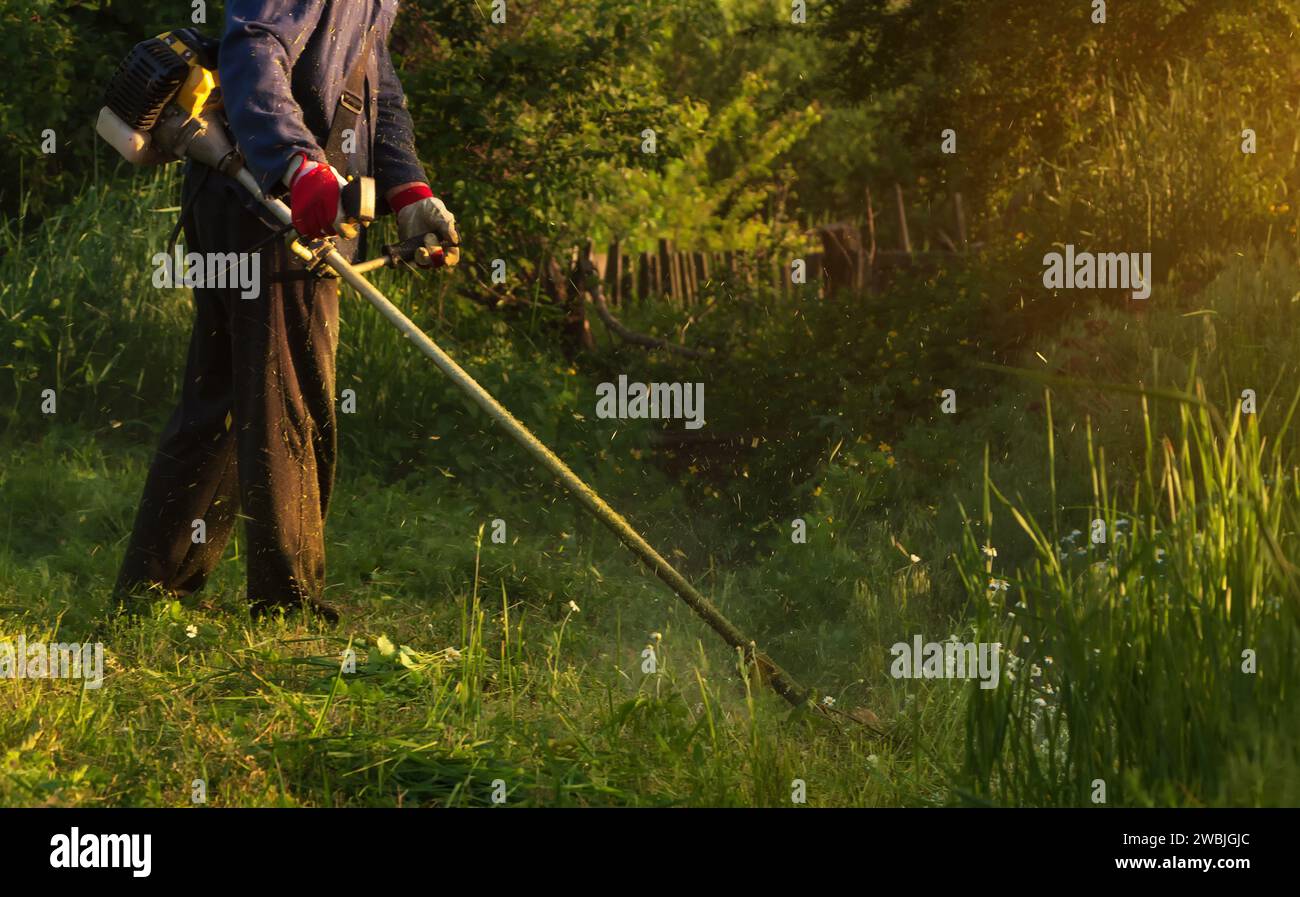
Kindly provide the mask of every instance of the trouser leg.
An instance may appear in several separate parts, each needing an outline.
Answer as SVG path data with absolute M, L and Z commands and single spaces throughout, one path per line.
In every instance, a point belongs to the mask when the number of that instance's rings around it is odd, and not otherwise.
M 332 490 L 336 456 L 334 363 L 338 334 L 338 282 L 309 277 L 279 239 L 256 250 L 258 295 L 245 297 L 243 285 L 195 289 L 196 315 L 181 402 L 166 430 L 151 468 L 118 584 L 121 593 L 154 584 L 170 591 L 187 592 L 199 588 L 219 559 L 241 505 L 246 522 L 249 597 L 258 605 L 294 603 L 321 597 L 325 573 L 324 526 Z M 187 252 L 248 254 L 271 233 L 261 221 L 243 208 L 226 179 L 214 175 L 205 189 L 196 191 L 186 221 Z M 195 519 L 204 519 L 207 541 L 198 544 L 191 538 Z
M 239 506 L 236 443 L 231 416 L 234 405 L 234 378 L 231 334 L 227 304 L 218 291 L 199 289 L 194 291 L 195 315 L 183 377 L 181 398 L 163 432 L 153 458 L 116 585 L 117 597 L 125 599 L 154 587 L 176 594 L 187 594 L 198 590 L 218 563 L 234 525 Z M 193 218 L 188 215 L 185 224 L 187 244 L 193 246 L 199 241 Z M 194 184 L 187 183 L 186 198 L 190 196 Z
M 320 598 L 324 587 L 325 567 L 324 526 L 331 496 L 336 462 L 335 395 L 335 357 L 338 329 L 338 281 L 309 277 L 278 240 L 263 253 L 269 277 L 264 301 L 236 300 L 233 312 L 236 432 L 241 495 L 248 536 L 249 597 L 259 604 L 285 604 Z

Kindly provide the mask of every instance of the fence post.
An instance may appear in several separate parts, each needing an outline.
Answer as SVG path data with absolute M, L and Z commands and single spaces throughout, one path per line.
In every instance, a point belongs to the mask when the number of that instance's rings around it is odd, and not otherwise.
M 566 285 L 565 293 L 566 315 L 565 330 L 573 345 L 580 349 L 589 351 L 595 348 L 593 335 L 586 314 L 585 285 L 585 263 L 589 263 L 591 252 L 591 241 L 587 240 L 582 246 L 575 246 L 568 255 L 568 270 L 565 277 Z
M 815 284 L 817 288 L 817 296 L 825 298 L 830 296 L 829 278 L 825 269 L 827 252 L 809 252 L 806 257 L 806 279 L 805 288 Z M 853 264 L 851 259 L 847 259 L 849 265 Z
M 637 297 L 639 303 L 644 303 L 651 294 L 653 288 L 650 256 L 648 252 L 642 251 L 639 255 L 637 278 Z
M 895 185 L 895 191 L 898 215 L 902 245 L 902 249 L 911 257 L 913 250 L 909 232 L 902 188 L 897 182 Z
M 613 306 L 619 306 L 622 292 L 622 276 L 623 268 L 620 241 L 616 238 L 608 246 L 606 257 L 606 272 L 605 282 L 607 287 L 609 303 Z
M 674 295 L 672 279 L 671 242 L 665 238 L 660 238 L 658 242 L 658 252 L 657 263 L 660 285 L 658 295 L 662 297 L 666 294 L 670 296 Z

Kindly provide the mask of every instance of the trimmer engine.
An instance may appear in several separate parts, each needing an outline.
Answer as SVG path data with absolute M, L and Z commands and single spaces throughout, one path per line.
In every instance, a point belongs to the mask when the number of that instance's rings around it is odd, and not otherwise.
M 218 43 L 193 29 L 181 29 L 138 43 L 121 63 L 105 91 L 105 105 L 100 112 L 96 131 L 133 165 L 157 165 L 187 157 L 232 175 L 242 164 L 220 113 L 221 101 L 217 65 Z

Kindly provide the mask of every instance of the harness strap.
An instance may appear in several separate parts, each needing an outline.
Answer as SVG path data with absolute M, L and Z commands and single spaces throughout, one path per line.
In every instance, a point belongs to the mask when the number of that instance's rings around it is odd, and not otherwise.
M 343 175 L 356 174 L 351 168 L 350 154 L 343 153 L 344 134 L 350 129 L 355 137 L 357 123 L 364 108 L 366 71 L 373 50 L 376 28 L 373 24 L 367 33 L 359 55 L 348 75 L 339 97 L 325 150 L 327 162 Z

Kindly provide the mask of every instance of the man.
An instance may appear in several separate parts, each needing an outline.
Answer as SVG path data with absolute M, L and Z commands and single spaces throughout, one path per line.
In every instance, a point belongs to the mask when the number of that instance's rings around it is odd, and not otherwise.
M 325 572 L 323 532 L 335 474 L 335 360 L 339 317 L 337 280 L 314 278 L 285 246 L 268 214 L 230 179 L 192 164 L 186 174 L 183 203 L 187 251 L 206 253 L 260 253 L 262 294 L 244 299 L 237 289 L 196 288 L 196 312 L 180 399 L 153 460 L 117 585 L 118 599 L 133 606 L 142 595 L 187 595 L 200 588 L 221 557 L 238 515 L 246 519 L 248 596 L 255 614 L 277 607 L 308 606 L 333 622 L 338 613 L 322 601 Z M 228 122 L 248 167 L 266 192 L 283 195 L 292 208 L 295 230 L 309 239 L 333 234 L 340 216 L 340 187 L 346 174 L 374 176 L 382 208 L 396 213 L 401 239 L 432 233 L 447 246 L 458 244 L 454 218 L 433 194 L 414 147 L 412 122 L 387 48 L 396 0 L 228 0 L 218 68 Z M 431 264 L 455 264 L 459 250 L 451 248 Z M 339 242 L 344 255 L 356 254 L 353 243 Z

